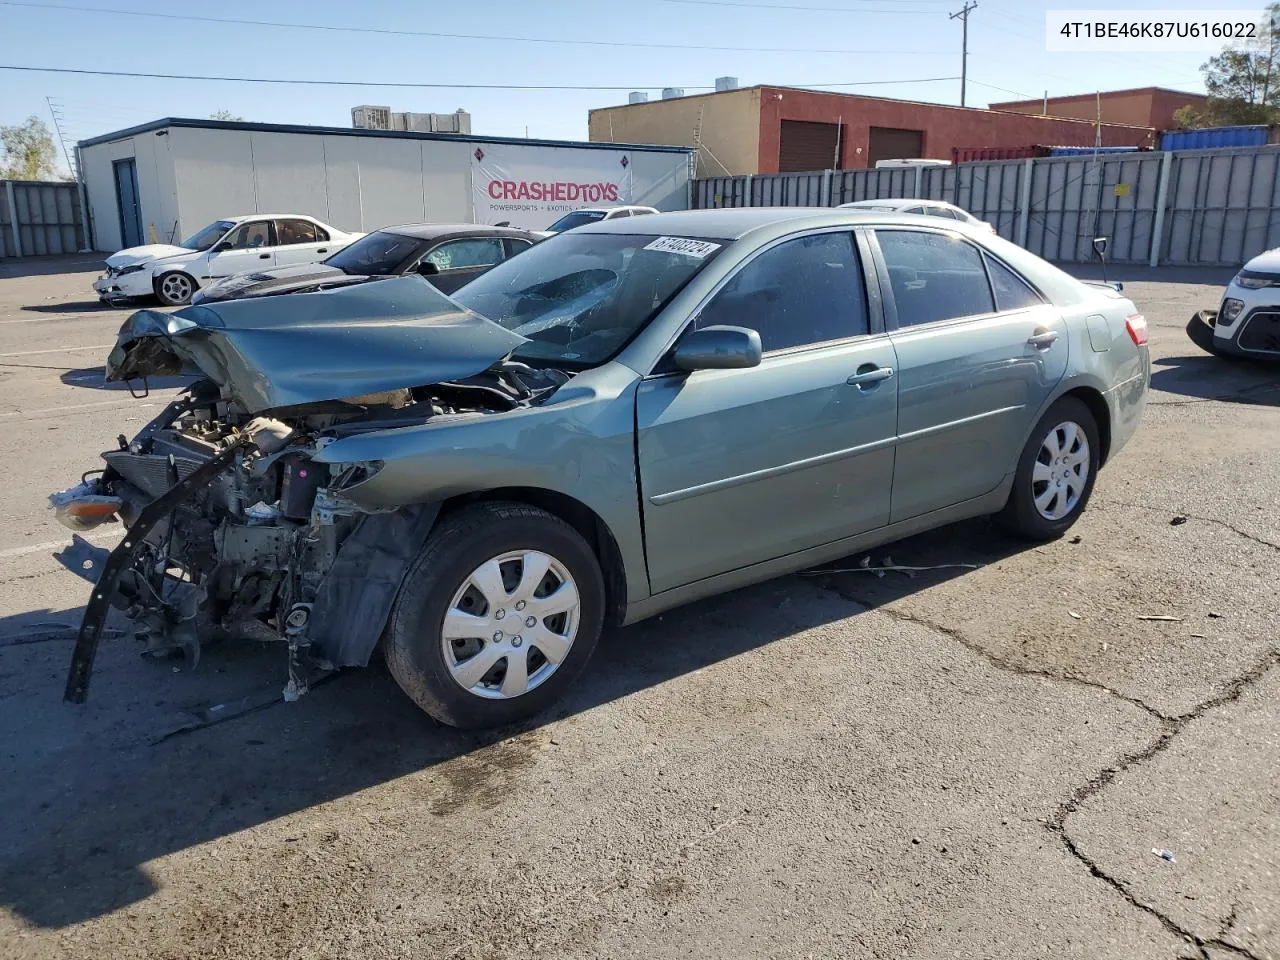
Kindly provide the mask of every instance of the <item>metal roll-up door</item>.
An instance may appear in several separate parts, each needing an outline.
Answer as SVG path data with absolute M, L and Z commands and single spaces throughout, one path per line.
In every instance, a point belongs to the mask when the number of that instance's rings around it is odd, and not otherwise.
M 779 172 L 803 172 L 839 168 L 837 153 L 839 138 L 839 124 L 829 123 L 781 120 L 779 151 Z

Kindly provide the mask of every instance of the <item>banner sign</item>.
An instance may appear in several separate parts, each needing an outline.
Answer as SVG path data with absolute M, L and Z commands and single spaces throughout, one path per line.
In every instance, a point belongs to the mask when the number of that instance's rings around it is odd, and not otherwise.
M 511 226 L 537 230 L 543 229 L 568 212 L 587 207 L 611 206 L 631 203 L 633 192 L 632 163 L 628 152 L 603 149 L 572 150 L 534 145 L 478 144 L 472 154 L 472 191 L 475 222 L 491 225 L 508 221 Z

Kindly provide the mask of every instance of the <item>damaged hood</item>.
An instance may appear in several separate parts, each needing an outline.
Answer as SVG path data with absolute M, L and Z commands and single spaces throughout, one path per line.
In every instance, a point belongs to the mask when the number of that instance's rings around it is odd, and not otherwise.
M 254 296 L 277 295 L 308 289 L 327 281 L 341 281 L 349 276 L 338 268 L 319 263 L 307 263 L 236 275 L 221 280 L 198 292 L 193 299 L 193 303 L 205 303 Z M 364 278 L 354 278 L 354 283 Z
M 106 364 L 106 379 L 119 381 L 198 370 L 252 413 L 282 407 L 354 397 L 468 377 L 483 371 L 527 340 L 454 302 L 419 276 L 410 276 L 305 294 L 230 300 L 192 306 L 171 314 L 142 309 L 124 323 Z
M 160 259 L 181 255 L 190 255 L 198 252 L 181 246 L 165 244 L 151 244 L 124 249 L 108 257 L 105 262 L 108 266 L 116 269 Z

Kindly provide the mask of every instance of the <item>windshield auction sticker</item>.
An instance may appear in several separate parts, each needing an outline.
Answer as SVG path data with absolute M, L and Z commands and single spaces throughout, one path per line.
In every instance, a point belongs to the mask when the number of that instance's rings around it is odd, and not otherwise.
M 1046 10 L 1046 50 L 1063 52 L 1219 51 L 1225 46 L 1256 44 L 1263 38 L 1268 18 L 1264 12 L 1257 10 L 1171 10 L 1075 9 L 1077 10 Z
M 645 250 L 678 254 L 702 259 L 719 249 L 722 245 L 706 241 L 675 237 L 664 236 L 658 238 L 645 246 Z

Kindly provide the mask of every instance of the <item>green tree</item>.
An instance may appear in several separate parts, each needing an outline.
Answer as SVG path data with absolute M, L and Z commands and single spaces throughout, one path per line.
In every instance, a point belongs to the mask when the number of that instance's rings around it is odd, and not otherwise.
M 0 127 L 0 179 L 31 180 L 51 180 L 57 178 L 56 147 L 50 130 L 37 116 L 31 115 L 24 124 Z
M 1274 123 L 1280 120 L 1280 2 L 1273 2 L 1266 10 L 1266 18 L 1257 37 L 1244 45 L 1225 49 L 1201 66 L 1208 98 L 1207 108 L 1201 112 L 1186 106 L 1174 116 L 1183 127 Z
M 233 122 L 243 122 L 245 118 L 233 114 L 225 109 L 221 109 L 209 115 L 211 120 Z

